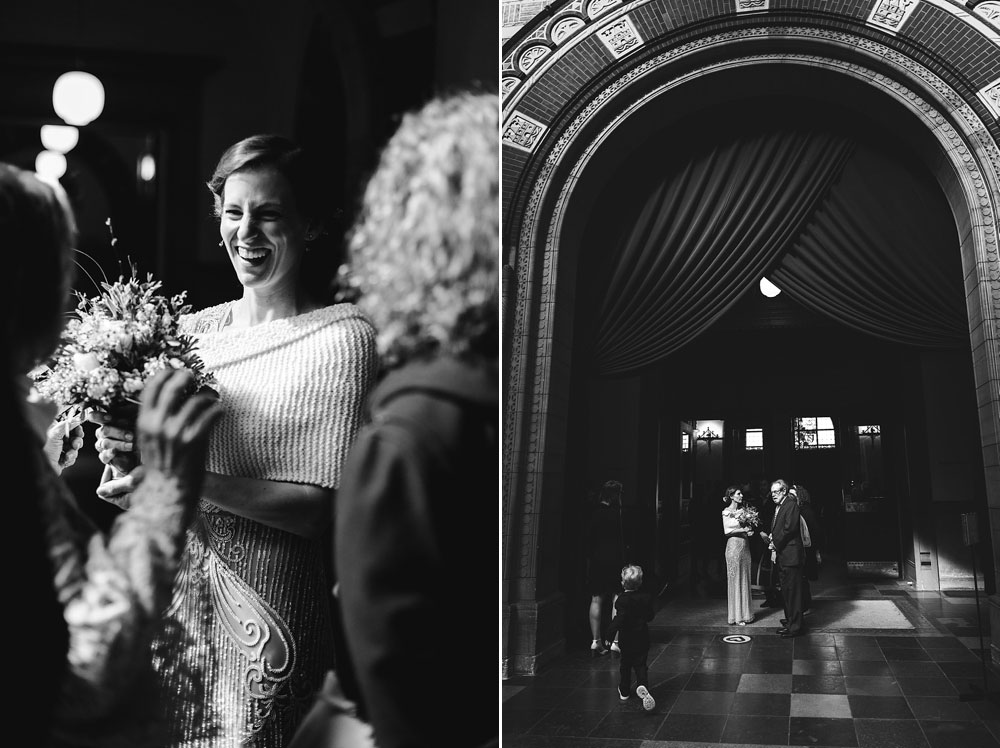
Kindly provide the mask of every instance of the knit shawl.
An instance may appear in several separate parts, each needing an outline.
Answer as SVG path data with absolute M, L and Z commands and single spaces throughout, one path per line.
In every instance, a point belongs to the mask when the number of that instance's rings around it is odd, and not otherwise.
M 333 489 L 339 485 L 342 464 L 365 415 L 365 399 L 374 379 L 378 362 L 374 327 L 365 315 L 353 304 L 340 304 L 238 330 L 218 329 L 219 321 L 231 306 L 228 302 L 182 317 L 181 330 L 194 336 L 206 370 L 215 376 L 224 412 L 211 433 L 206 469 L 216 473 L 276 481 L 306 483 Z

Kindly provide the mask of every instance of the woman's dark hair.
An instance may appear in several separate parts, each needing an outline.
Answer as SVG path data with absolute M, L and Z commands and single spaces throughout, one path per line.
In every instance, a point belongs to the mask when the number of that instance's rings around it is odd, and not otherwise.
M 339 300 L 354 300 L 345 296 L 346 288 L 342 288 L 337 273 L 346 256 L 341 232 L 333 230 L 340 213 L 333 207 L 329 176 L 323 173 L 319 164 L 309 153 L 286 137 L 275 134 L 257 134 L 234 143 L 221 156 L 211 177 L 206 184 L 214 199 L 214 216 L 221 219 L 222 197 L 227 179 L 235 173 L 258 168 L 274 168 L 288 180 L 298 210 L 307 221 L 322 228 L 319 235 L 309 242 L 310 251 L 303 254 L 301 270 L 301 282 L 310 294 L 327 305 Z
M 50 355 L 57 344 L 63 325 L 62 315 L 67 309 L 74 276 L 72 250 L 77 234 L 74 216 L 64 192 L 58 184 L 48 184 L 32 173 L 6 163 L 0 163 L 0 237 L 6 250 L 6 285 L 0 310 L 3 340 L 8 361 L 16 373 L 23 374 Z
M 723 501 L 727 504 L 731 502 L 734 494 L 739 491 L 742 491 L 742 486 L 736 485 L 732 485 L 726 488 L 725 493 L 723 497 Z

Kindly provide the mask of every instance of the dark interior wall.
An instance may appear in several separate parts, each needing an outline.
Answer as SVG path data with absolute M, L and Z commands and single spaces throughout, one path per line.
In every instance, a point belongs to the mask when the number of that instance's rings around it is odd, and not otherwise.
M 436 86 L 439 91 L 473 84 L 496 91 L 498 84 L 498 61 L 500 57 L 499 29 L 500 25 L 500 5 L 466 0 L 437 0 L 437 37 L 435 71 Z
M 770 439 L 789 437 L 783 451 L 789 452 L 791 418 L 797 415 L 830 415 L 839 419 L 866 418 L 879 422 L 897 419 L 907 406 L 901 401 L 898 386 L 902 353 L 900 348 L 867 338 L 849 330 L 828 325 L 820 328 L 757 330 L 719 330 L 706 334 L 664 362 L 655 372 L 646 374 L 645 398 L 635 386 L 621 384 L 633 380 L 608 380 L 594 387 L 587 409 L 592 417 L 586 463 L 588 472 L 614 454 L 642 455 L 652 441 L 639 424 L 643 418 L 655 421 L 673 412 L 701 420 L 715 419 L 765 427 Z M 765 466 L 768 479 L 784 473 L 791 480 L 792 462 L 771 453 L 766 466 L 746 465 L 731 458 L 722 464 L 723 445 L 715 443 L 711 451 L 725 473 L 718 480 L 744 482 Z M 816 499 L 835 501 L 850 477 L 839 471 L 815 486 Z M 621 413 L 627 410 L 637 413 L 632 431 L 623 430 Z M 642 484 L 644 471 L 655 471 L 655 459 L 636 466 L 636 481 Z M 663 441 L 664 449 L 675 449 L 680 431 L 678 424 Z M 744 318 L 757 299 L 752 295 L 733 315 Z M 653 394 L 658 395 L 664 405 L 651 407 Z M 611 413 L 609 421 L 597 420 L 601 413 Z M 708 449 L 706 443 L 697 443 L 696 448 Z M 801 318 L 812 319 L 800 308 Z
M 962 514 L 974 513 L 982 541 L 976 548 L 979 585 L 991 590 L 994 586 L 992 556 L 984 551 L 990 548 L 989 519 L 987 515 L 980 431 L 977 415 L 971 357 L 965 352 L 935 351 L 922 354 L 918 361 L 926 429 L 930 509 L 937 556 L 937 570 L 941 588 L 970 586 L 972 549 L 964 544 L 962 533 Z
M 626 378 L 615 380 L 594 380 L 590 382 L 587 403 L 584 407 L 589 430 L 599 432 L 601 438 L 590 440 L 584 463 L 588 486 L 595 490 L 608 480 L 619 480 L 624 484 L 623 503 L 634 504 L 638 500 L 636 485 L 639 467 L 637 457 L 641 401 L 640 379 L 636 378 Z M 582 423 L 579 418 L 573 428 Z
M 982 477 L 981 440 L 975 400 L 971 356 L 965 351 L 933 351 L 921 354 L 920 363 L 926 412 L 928 449 L 934 469 L 930 489 L 933 502 L 959 502 L 970 501 L 982 492 Z
M 971 587 L 971 550 L 961 542 L 961 514 L 977 512 L 983 543 L 976 549 L 980 587 L 992 589 L 984 487 L 971 367 L 967 351 L 923 351 L 891 345 L 830 325 L 820 329 L 714 330 L 665 362 L 659 374 L 615 380 L 591 380 L 586 395 L 570 408 L 577 416 L 570 432 L 585 428 L 587 436 L 576 440 L 586 451 L 570 453 L 570 461 L 596 485 L 611 465 L 629 465 L 625 472 L 640 490 L 631 500 L 643 511 L 647 526 L 676 520 L 677 485 L 676 464 L 651 448 L 657 437 L 644 424 L 661 418 L 669 437 L 660 441 L 662 451 L 676 450 L 680 429 L 679 413 L 702 419 L 723 419 L 728 423 L 758 423 L 773 433 L 789 432 L 793 415 L 829 415 L 844 423 L 872 422 L 883 425 L 884 474 L 879 490 L 890 502 L 883 547 L 885 557 L 898 561 L 904 577 L 922 550 L 931 552 L 935 580 L 921 579 L 924 589 Z M 846 443 L 833 452 L 793 453 L 789 445 L 771 446 L 765 478 L 784 477 L 807 484 L 818 507 L 826 507 L 835 545 L 844 548 L 847 518 L 842 513 L 842 496 L 854 474 Z M 711 455 L 717 463 L 713 472 L 723 484 L 748 482 L 752 476 L 716 441 Z M 663 494 L 659 517 L 654 496 L 658 485 Z M 708 459 L 707 444 L 694 444 Z M 745 308 L 760 303 L 752 297 L 744 304 Z M 786 463 L 776 458 L 773 452 L 784 452 Z M 702 485 L 695 490 L 719 493 Z M 573 547 L 571 534 L 563 542 Z

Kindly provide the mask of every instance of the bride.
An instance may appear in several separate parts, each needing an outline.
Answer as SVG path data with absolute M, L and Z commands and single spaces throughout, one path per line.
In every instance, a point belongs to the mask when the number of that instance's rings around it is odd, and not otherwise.
M 213 194 L 223 247 L 243 288 L 240 298 L 185 316 L 181 329 L 193 335 L 205 367 L 215 375 L 224 412 L 211 438 L 202 500 L 188 534 L 184 563 L 174 583 L 173 602 L 153 653 L 174 731 L 172 746 L 239 746 L 243 748 L 275 748 L 288 742 L 334 663 L 335 642 L 325 544 L 344 458 L 358 431 L 378 363 L 374 326 L 357 306 L 324 296 L 334 289 L 331 276 L 314 267 L 324 262 L 336 269 L 336 252 L 322 249 L 325 174 L 318 173 L 308 155 L 283 137 L 258 134 L 234 144 L 222 156 L 208 185 Z M 98 431 L 98 449 L 105 464 L 127 463 L 131 446 L 110 423 Z M 110 501 L 131 488 L 128 476 L 104 482 L 98 494 Z
M 749 541 L 753 534 L 753 522 L 756 511 L 745 505 L 741 488 L 737 486 L 727 487 L 723 500 L 728 504 L 722 512 L 723 531 L 727 539 L 725 554 L 727 574 L 728 623 L 743 626 L 755 620 L 751 610 L 751 593 L 750 580 L 752 564 Z

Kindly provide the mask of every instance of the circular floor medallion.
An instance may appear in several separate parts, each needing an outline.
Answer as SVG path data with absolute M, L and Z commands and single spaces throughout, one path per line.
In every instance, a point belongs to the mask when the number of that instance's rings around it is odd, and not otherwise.
M 722 637 L 722 641 L 727 643 L 740 644 L 749 642 L 751 640 L 751 636 L 739 634 L 741 635 L 730 635 Z

